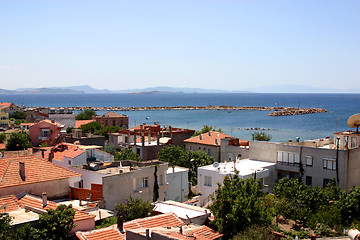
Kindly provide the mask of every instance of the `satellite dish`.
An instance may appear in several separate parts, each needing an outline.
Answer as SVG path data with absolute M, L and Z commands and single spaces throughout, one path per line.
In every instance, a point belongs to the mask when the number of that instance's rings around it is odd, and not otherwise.
M 213 167 L 216 168 L 220 165 L 219 164 L 216 160 L 213 164 Z
M 355 114 L 353 115 L 349 118 L 347 122 L 348 126 L 352 128 L 356 128 L 356 130 L 357 128 L 356 133 L 360 133 L 358 131 L 360 124 L 360 114 Z

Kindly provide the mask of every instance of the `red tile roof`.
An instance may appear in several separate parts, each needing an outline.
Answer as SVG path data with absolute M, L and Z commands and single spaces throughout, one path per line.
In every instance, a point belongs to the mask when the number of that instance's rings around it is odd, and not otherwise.
M 0 143 L 0 150 L 1 150 L 6 148 L 6 144 L 4 143 Z
M 54 158 L 52 159 L 59 161 L 63 161 L 64 159 L 64 157 L 74 158 L 85 152 L 85 150 L 79 149 L 79 147 L 77 145 L 62 143 L 59 144 L 53 147 Z M 46 157 L 47 155 L 51 150 L 47 152 Z
M 30 126 L 36 124 L 34 123 L 20 123 L 21 126 Z
M 176 215 L 172 213 L 168 213 L 140 219 L 138 219 L 124 223 L 124 230 L 128 230 L 140 228 L 144 228 L 163 227 L 161 226 L 168 227 L 183 226 L 185 223 L 179 219 Z M 110 240 L 121 239 L 125 239 L 125 234 L 121 234 L 117 227 L 117 223 L 107 228 L 90 231 L 86 232 L 77 232 L 76 235 L 79 239 L 84 240 L 96 240 L 105 239 Z
M 32 127 L 45 122 L 46 123 L 50 124 L 55 125 L 58 127 L 62 126 L 62 124 L 57 122 L 52 122 L 52 120 L 46 119 L 41 121 L 37 123 L 34 123 L 36 124 L 29 126 Z
M 26 194 L 20 198 L 19 201 L 21 207 L 24 209 L 25 205 L 35 208 L 44 210 L 53 209 L 53 210 L 57 208 L 60 204 L 58 204 L 54 202 L 47 200 L 47 204 L 44 208 L 43 206 L 43 202 L 41 198 L 27 194 Z M 85 212 L 84 212 L 74 209 L 75 210 L 74 221 L 75 222 L 94 218 L 95 220 L 95 215 L 91 215 Z
M 221 142 L 221 139 L 228 137 L 230 137 L 230 136 L 223 133 L 212 131 L 207 133 L 206 133 L 184 140 L 185 143 L 192 143 L 203 144 L 207 145 L 220 146 Z M 217 145 L 216 142 L 216 138 L 217 140 Z
M 197 239 L 209 239 L 207 240 L 219 239 L 224 234 L 220 234 L 212 229 L 206 226 L 199 226 L 199 227 L 189 230 L 189 232 L 187 233 L 186 230 L 186 226 L 185 229 L 185 234 L 187 234 L 194 237 Z
M 7 195 L 9 196 L 4 196 L 0 197 L 0 206 L 4 206 L 2 205 L 7 204 L 7 206 L 5 210 L 1 210 L 0 214 L 1 213 L 5 211 L 7 212 L 19 210 L 21 208 L 17 198 L 13 195 Z
M 124 234 L 123 234 L 118 230 L 117 225 L 113 225 L 111 226 L 106 228 L 98 229 L 90 231 L 84 232 L 79 232 L 81 231 L 76 232 L 76 236 L 81 240 L 100 240 L 104 239 L 109 240 L 124 240 L 126 239 Z
M 96 118 L 111 117 L 111 118 L 120 117 L 126 117 L 126 115 L 120 114 L 110 111 L 102 115 L 98 116 L 96 116 Z
M 2 188 L 22 185 L 41 182 L 52 181 L 60 179 L 64 179 L 81 176 L 81 174 L 75 172 L 62 167 L 48 161 L 36 155 L 29 156 L 24 156 L 13 158 L 6 158 L 0 159 L 0 189 Z M 24 162 L 25 168 L 25 178 L 23 181 L 19 173 L 19 161 Z
M 127 229 L 145 228 L 164 227 L 171 227 L 180 226 L 184 225 L 184 222 L 173 213 L 168 213 L 166 214 L 162 214 L 150 217 L 138 219 L 128 222 L 124 223 L 124 228 Z
M 11 106 L 13 104 L 5 102 L 0 102 L 0 110 L 3 109 L 4 109 Z
M 75 128 L 80 128 L 81 126 L 89 123 L 94 121 L 96 120 L 76 120 L 75 123 Z

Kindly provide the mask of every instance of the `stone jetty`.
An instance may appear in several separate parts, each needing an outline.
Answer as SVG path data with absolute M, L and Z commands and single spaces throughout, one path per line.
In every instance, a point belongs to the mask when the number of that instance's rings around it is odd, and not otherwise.
M 273 111 L 268 116 L 279 116 L 294 115 L 307 114 L 327 112 L 327 110 L 323 108 L 304 108 L 282 107 L 271 107 L 249 106 L 229 106 L 225 105 L 215 106 L 210 105 L 208 106 L 164 106 L 142 107 L 121 107 L 117 106 L 109 107 L 90 107 L 88 106 L 64 107 L 48 108 L 51 109 L 62 110 L 66 112 L 69 111 L 79 111 L 89 109 L 96 111 L 149 111 L 188 110 L 225 110 L 230 111 L 241 110 L 264 111 Z M 31 110 L 45 108 L 43 107 L 26 107 L 25 110 Z

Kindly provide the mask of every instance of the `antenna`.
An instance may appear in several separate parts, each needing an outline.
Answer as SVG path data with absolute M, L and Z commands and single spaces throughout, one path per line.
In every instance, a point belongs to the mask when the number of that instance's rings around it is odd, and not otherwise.
M 357 135 L 359 133 L 360 119 L 360 114 L 355 114 L 353 115 L 349 118 L 347 122 L 348 126 L 352 128 L 356 128 L 357 129 L 356 131 Z

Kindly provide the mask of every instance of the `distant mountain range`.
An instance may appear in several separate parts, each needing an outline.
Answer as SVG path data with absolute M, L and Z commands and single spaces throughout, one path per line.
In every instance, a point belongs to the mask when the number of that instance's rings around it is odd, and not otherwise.
M 231 91 L 218 89 L 187 88 L 183 88 L 165 87 L 163 86 L 139 89 L 114 90 L 102 89 L 96 89 L 88 85 L 83 85 L 79 86 L 58 87 L 40 88 L 20 88 L 13 90 L 0 89 L 0 94 L 75 94 L 98 93 L 120 93 L 143 94 L 151 94 L 174 93 L 360 93 L 360 89 L 346 89 L 324 88 L 315 88 L 310 86 L 300 85 L 273 85 L 256 88 L 252 88 L 241 90 L 235 90 Z

